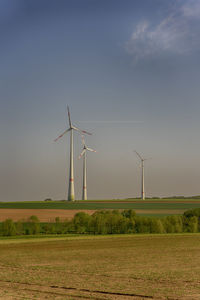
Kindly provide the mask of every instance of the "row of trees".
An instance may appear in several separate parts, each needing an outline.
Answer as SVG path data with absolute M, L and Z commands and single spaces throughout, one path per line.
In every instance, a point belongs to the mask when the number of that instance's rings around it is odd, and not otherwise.
M 77 213 L 72 220 L 60 221 L 59 217 L 56 218 L 54 223 L 40 223 L 39 219 L 35 216 L 31 216 L 27 221 L 22 221 L 14 222 L 10 219 L 5 220 L 4 222 L 0 223 L 0 235 L 7 236 L 23 235 L 46 234 L 64 234 L 69 233 L 86 234 L 116 234 L 135 233 L 133 234 L 142 233 L 172 233 L 195 232 L 200 232 L 200 209 L 193 209 L 195 210 L 186 211 L 183 216 L 169 216 L 161 218 L 137 216 L 133 210 L 128 210 L 120 211 L 116 210 L 110 211 L 96 211 L 93 215 L 89 215 L 84 212 Z

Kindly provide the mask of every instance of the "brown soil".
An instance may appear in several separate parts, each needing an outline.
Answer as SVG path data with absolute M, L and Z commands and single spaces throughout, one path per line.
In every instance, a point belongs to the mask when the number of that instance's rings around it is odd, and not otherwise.
M 43 241 L 28 242 L 13 240 L 11 244 L 0 243 L 0 299 L 12 300 L 43 299 L 70 300 L 74 299 L 117 300 L 130 299 L 137 300 L 147 299 L 195 300 L 200 299 L 200 273 L 199 260 L 200 246 L 199 235 L 188 234 L 186 235 L 171 235 L 139 236 L 135 235 L 115 237 L 114 236 L 90 238 L 86 237 L 76 238 L 67 238 L 63 240 L 52 240 L 47 238 Z
M 37 216 L 41 222 L 54 222 L 56 217 L 60 217 L 60 220 L 71 219 L 73 218 L 75 214 L 84 210 L 73 210 L 53 209 L 0 209 L 0 222 L 5 220 L 7 219 L 11 219 L 14 221 L 23 220 L 21 219 L 26 219 L 33 215 Z M 94 210 L 85 210 L 83 211 L 91 215 L 96 211 Z

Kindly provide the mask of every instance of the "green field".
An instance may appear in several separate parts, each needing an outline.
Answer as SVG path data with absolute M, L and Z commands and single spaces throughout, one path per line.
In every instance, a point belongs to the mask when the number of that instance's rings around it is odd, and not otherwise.
M 105 209 L 132 209 L 155 210 L 186 210 L 200 207 L 200 200 L 189 200 L 185 199 L 181 201 L 180 199 L 175 201 L 164 199 L 166 200 L 144 200 L 146 201 L 138 200 L 128 201 L 124 200 L 118 201 L 81 201 L 69 202 L 55 201 L 47 202 L 43 201 L 25 202 L 0 202 L 0 209 L 6 208 L 15 209 L 65 209 L 69 210 L 78 209 L 94 210 Z
M 169 235 L 134 235 L 89 237 L 85 236 L 79 237 L 61 237 L 29 239 L 10 239 L 0 240 L 0 298 L 5 299 L 194 299 L 200 299 L 200 287 L 199 283 L 200 273 L 200 234 L 171 234 Z

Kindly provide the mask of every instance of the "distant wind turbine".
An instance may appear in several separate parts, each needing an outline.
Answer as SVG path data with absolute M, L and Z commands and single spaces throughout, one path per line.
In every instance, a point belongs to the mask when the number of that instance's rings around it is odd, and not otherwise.
M 91 135 L 92 134 L 88 132 L 80 129 L 72 125 L 71 120 L 69 108 L 69 106 L 67 106 L 68 116 L 69 124 L 69 128 L 62 133 L 59 137 L 54 140 L 55 142 L 64 135 L 68 132 L 70 131 L 70 162 L 69 175 L 69 179 L 68 196 L 68 201 L 73 201 L 75 200 L 74 183 L 74 172 L 73 155 L 73 132 L 74 130 L 83 134 L 87 134 Z
M 151 159 L 152 158 L 143 158 L 135 149 L 134 153 L 135 152 L 141 161 L 141 170 L 142 168 L 141 177 L 141 199 L 144 200 L 145 200 L 145 192 L 144 177 L 144 161 Z
M 82 138 L 83 149 L 79 157 L 79 160 L 82 156 L 83 158 L 83 181 L 82 196 L 82 200 L 87 200 L 87 182 L 86 175 L 87 177 L 86 171 L 87 173 L 86 164 L 86 156 L 87 150 L 92 152 L 96 152 L 97 151 L 92 149 L 88 147 L 87 148 L 84 137 L 83 135 Z

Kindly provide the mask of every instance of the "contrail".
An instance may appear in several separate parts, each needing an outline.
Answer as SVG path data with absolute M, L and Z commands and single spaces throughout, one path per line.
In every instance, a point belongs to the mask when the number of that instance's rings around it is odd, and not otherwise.
M 94 120 L 91 120 L 87 121 L 78 121 L 81 123 L 101 123 L 99 124 L 103 123 L 106 124 L 104 123 L 115 124 L 129 124 L 140 123 L 144 123 L 144 121 L 136 121 L 138 120 L 132 121 L 134 120 L 120 121 L 116 120 L 115 122 L 115 120 L 111 121 L 106 120 L 104 121 L 100 120 L 99 121 L 97 120 L 96 120 L 92 121 Z

